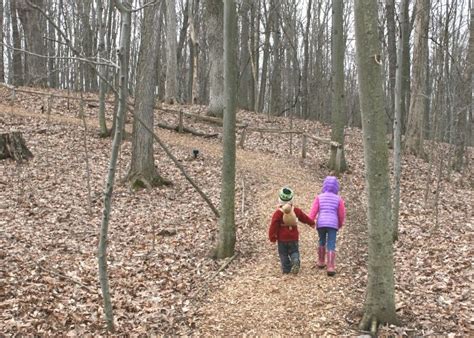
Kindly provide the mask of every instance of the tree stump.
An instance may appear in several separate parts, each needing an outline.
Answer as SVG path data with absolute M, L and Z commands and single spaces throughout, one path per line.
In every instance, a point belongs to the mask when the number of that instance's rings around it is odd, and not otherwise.
M 33 155 L 30 150 L 26 146 L 25 141 L 22 136 L 21 132 L 13 132 L 9 133 L 0 133 L 0 160 L 11 158 L 18 162 L 22 162 L 23 160 L 27 160 L 33 157 Z

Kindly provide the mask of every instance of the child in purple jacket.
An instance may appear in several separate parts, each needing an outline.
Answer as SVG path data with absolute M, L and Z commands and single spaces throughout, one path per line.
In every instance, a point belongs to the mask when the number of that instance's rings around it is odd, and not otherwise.
M 317 266 L 322 269 L 326 266 L 325 259 L 327 245 L 327 274 L 331 276 L 335 275 L 335 252 L 337 231 L 343 226 L 345 215 L 345 208 L 343 199 L 338 195 L 339 189 L 339 183 L 336 177 L 332 176 L 328 176 L 324 179 L 322 192 L 314 198 L 309 215 L 310 220 L 315 220 L 317 214 L 319 214 L 316 224 L 319 237 L 318 259 Z

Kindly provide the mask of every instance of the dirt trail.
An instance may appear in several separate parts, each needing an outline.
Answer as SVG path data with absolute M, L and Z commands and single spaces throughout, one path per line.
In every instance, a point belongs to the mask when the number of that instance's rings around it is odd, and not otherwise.
M 330 334 L 347 333 L 348 323 L 341 316 L 341 310 L 352 306 L 352 301 L 348 302 L 343 292 L 350 283 L 350 275 L 344 273 L 347 257 L 344 251 L 338 256 L 337 269 L 340 273 L 334 278 L 327 277 L 325 271 L 314 268 L 316 256 L 316 232 L 304 224 L 300 225 L 300 251 L 302 262 L 302 268 L 298 276 L 287 275 L 282 276 L 275 244 L 271 244 L 266 237 L 270 217 L 276 206 L 278 188 L 287 184 L 294 188 L 296 195 L 296 204 L 308 212 L 315 193 L 319 188 L 321 178 L 303 169 L 283 170 L 286 166 L 281 160 L 273 158 L 270 166 L 266 166 L 264 171 L 258 165 L 254 170 L 268 179 L 268 188 L 260 192 L 256 199 L 259 211 L 259 219 L 255 221 L 255 238 L 261 243 L 258 264 L 245 266 L 235 278 L 227 282 L 221 289 L 209 294 L 209 299 L 202 309 L 202 320 L 197 326 L 200 334 L 246 334 L 259 335 Z M 342 231 L 337 243 L 340 248 L 345 246 L 344 233 Z M 245 158 L 249 162 L 255 164 L 262 160 L 261 153 L 258 158 Z M 342 327 L 347 328 L 341 331 Z
M 285 184 L 294 188 L 296 204 L 308 213 L 315 194 L 319 191 L 323 177 L 322 173 L 315 173 L 301 167 L 294 158 L 289 169 L 288 162 L 268 154 L 237 149 L 237 169 L 247 170 L 266 180 L 265 186 L 252 198 L 258 211 L 258 219 L 254 220 L 255 231 L 255 240 L 259 242 L 257 264 L 245 264 L 232 279 L 225 282 L 220 289 L 209 292 L 207 300 L 200 310 L 195 329 L 191 332 L 184 332 L 180 334 L 233 335 L 239 334 L 266 335 L 339 334 L 358 333 L 343 316 L 353 307 L 354 299 L 348 295 L 351 284 L 349 240 L 350 219 L 346 228 L 340 232 L 337 243 L 338 247 L 336 263 L 337 275 L 331 278 L 325 272 L 314 267 L 316 256 L 316 232 L 304 224 L 300 225 L 300 250 L 302 267 L 298 276 L 288 275 L 282 276 L 275 244 L 270 243 L 267 238 L 268 223 L 276 206 L 278 189 Z M 199 148 L 206 156 L 221 157 L 221 144 L 209 142 L 184 134 L 160 132 L 160 137 L 168 144 L 185 148 Z M 4 105 L 0 105 L 0 113 L 13 114 L 19 116 L 44 118 L 45 116 Z M 50 116 L 53 121 L 80 125 L 83 123 L 77 118 L 62 116 Z M 99 125 L 95 119 L 87 119 L 90 127 Z

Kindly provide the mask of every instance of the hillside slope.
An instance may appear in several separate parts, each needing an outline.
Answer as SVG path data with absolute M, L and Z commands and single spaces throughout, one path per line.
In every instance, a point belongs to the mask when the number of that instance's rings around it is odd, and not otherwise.
M 356 334 L 364 297 L 366 274 L 366 224 L 361 137 L 359 129 L 347 129 L 346 152 L 350 171 L 341 177 L 342 195 L 346 201 L 348 220 L 338 239 L 337 274 L 334 279 L 314 268 L 316 237 L 315 231 L 304 225 L 300 226 L 301 236 L 302 271 L 298 276 L 281 276 L 276 249 L 266 238 L 269 219 L 275 207 L 278 189 L 285 184 L 295 188 L 297 205 L 307 211 L 325 176 L 330 173 L 325 166 L 329 150 L 325 144 L 310 143 L 306 160 L 299 159 L 301 140 L 286 135 L 255 133 L 249 134 L 244 148 L 237 151 L 236 218 L 238 229 L 237 257 L 224 271 L 214 276 L 222 263 L 207 258 L 216 236 L 217 221 L 205 203 L 186 181 L 160 148 L 155 148 L 157 166 L 165 177 L 173 181 L 174 186 L 133 193 L 120 181 L 115 190 L 110 230 L 109 265 L 115 316 L 119 333 L 142 333 L 203 335 L 256 334 Z M 50 118 L 41 112 L 42 97 L 20 93 L 13 107 L 8 105 L 8 91 L 0 93 L 0 132 L 21 130 L 35 158 L 21 166 L 9 160 L 0 161 L 0 225 L 1 289 L 5 291 L 0 298 L 0 332 L 8 334 L 100 334 L 105 332 L 97 274 L 96 251 L 102 204 L 102 194 L 110 148 L 110 139 L 98 139 L 94 107 L 88 108 L 88 131 L 84 133 L 76 102 L 55 98 Z M 397 310 L 403 323 L 398 327 L 381 328 L 386 334 L 468 334 L 473 332 L 471 300 L 469 294 L 473 279 L 472 263 L 473 245 L 472 172 L 450 173 L 449 180 L 441 180 L 439 190 L 438 227 L 435 226 L 436 167 L 407 156 L 403 164 L 400 239 L 395 246 Z M 221 152 L 220 137 L 208 139 L 156 129 L 158 133 L 215 205 L 219 204 Z M 257 127 L 289 128 L 287 118 L 273 118 L 239 111 L 238 120 Z M 169 111 L 180 109 L 203 115 L 204 107 L 166 107 L 156 111 L 156 121 L 175 125 L 178 116 Z M 294 119 L 294 127 L 327 138 L 331 130 L 317 123 Z M 117 176 L 124 177 L 130 156 L 130 142 L 125 141 L 122 148 Z M 186 126 L 208 133 L 222 132 L 219 126 L 186 119 Z M 84 135 L 88 145 L 90 166 L 91 206 L 88 198 Z M 191 149 L 200 149 L 198 159 L 191 159 Z

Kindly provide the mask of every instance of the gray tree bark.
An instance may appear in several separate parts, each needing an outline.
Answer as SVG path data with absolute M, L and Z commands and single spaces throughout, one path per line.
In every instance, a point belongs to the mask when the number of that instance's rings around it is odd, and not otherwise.
M 332 80 L 332 127 L 331 140 L 344 145 L 345 110 L 344 70 L 345 41 L 343 31 L 343 0 L 332 0 L 332 11 L 333 15 L 332 20 Z M 337 148 L 331 146 L 331 155 L 329 163 L 329 168 L 336 170 L 337 174 L 346 170 L 347 165 L 344 154 L 344 148 L 342 146 L 340 164 L 337 160 Z
M 224 110 L 224 84 L 223 51 L 223 0 L 207 0 L 206 7 L 207 13 L 207 30 L 209 45 L 210 73 L 210 90 L 209 97 L 210 97 L 207 115 L 211 116 L 222 117 Z
M 410 0 L 401 0 L 400 7 L 400 25 L 401 35 L 403 50 L 402 57 L 402 61 L 399 65 L 402 69 L 402 79 L 401 98 L 402 102 L 401 111 L 401 126 L 402 134 L 404 134 L 406 130 L 406 126 L 409 107 L 410 101 L 410 67 L 410 25 L 409 8 Z
M 107 124 L 105 114 L 105 100 L 107 85 L 103 78 L 107 78 L 108 71 L 106 66 L 100 66 L 98 71 L 102 75 L 99 79 L 99 113 L 98 115 L 99 119 L 100 135 L 103 137 L 108 136 Z M 98 12 L 97 16 L 98 36 L 98 59 L 106 59 L 105 34 L 104 5 L 103 0 L 97 0 L 97 8 Z
M 56 46 L 56 42 L 57 40 L 56 35 L 56 31 L 50 21 L 48 21 L 47 26 L 48 32 L 48 36 L 47 47 L 49 59 L 48 60 L 48 77 L 49 87 L 58 88 L 59 83 L 59 79 L 58 60 L 55 60 L 55 56 L 58 55 L 59 46 Z M 57 18 L 57 8 L 52 0 L 48 0 L 48 5 L 47 3 L 48 11 L 48 15 L 52 18 Z
M 197 104 L 198 102 L 199 85 L 198 78 L 198 40 L 197 33 L 196 16 L 197 11 L 196 9 L 199 5 L 199 0 L 190 0 L 190 3 L 188 11 L 189 31 L 190 67 L 189 81 L 188 86 L 190 101 L 191 104 Z
M 142 22 L 141 35 L 141 42 L 138 62 L 136 96 L 135 100 L 134 115 L 146 124 L 149 129 L 153 130 L 154 122 L 154 92 L 156 80 L 156 73 L 155 68 L 158 51 L 160 16 L 159 4 L 155 3 L 153 6 L 149 6 L 144 9 L 144 17 Z M 160 176 L 155 166 L 153 151 L 153 135 L 149 133 L 137 119 L 134 119 L 133 126 L 132 151 L 131 161 L 127 178 L 133 189 L 138 189 L 146 187 L 151 187 L 170 183 Z
M 273 57 L 271 81 L 270 114 L 274 115 L 278 115 L 280 113 L 282 105 L 281 101 L 282 101 L 281 93 L 282 79 L 281 69 L 282 65 L 282 50 L 281 46 L 280 19 L 280 0 L 271 0 L 270 3 L 272 8 L 270 12 L 270 16 L 272 16 L 271 23 L 272 21 L 272 33 L 273 45 L 272 47 Z
M 302 114 L 303 118 L 308 118 L 309 114 L 309 97 L 308 80 L 309 64 L 310 60 L 309 51 L 309 39 L 311 23 L 311 16 L 312 0 L 309 0 L 307 6 L 307 10 L 305 31 L 303 39 L 303 49 L 304 47 L 303 56 L 302 83 L 302 92 L 301 96 L 302 106 Z
M 177 45 L 176 26 L 177 22 L 176 15 L 176 0 L 166 0 L 167 22 L 166 20 L 167 33 L 166 37 L 167 49 L 167 66 L 166 71 L 165 94 L 165 102 L 172 104 L 175 103 L 177 96 Z
M 368 199 L 368 277 L 364 313 L 360 327 L 365 330 L 376 327 L 377 323 L 396 323 L 394 288 L 394 274 L 390 198 L 390 191 L 388 159 L 388 149 L 385 139 L 385 114 L 383 85 L 381 73 L 381 48 L 378 36 L 377 19 L 378 15 L 377 2 L 370 0 L 357 0 L 355 4 L 355 24 L 356 50 L 360 98 L 363 129 L 366 191 Z
M 249 44 L 250 60 L 250 64 L 252 75 L 249 85 L 249 104 L 250 110 L 257 111 L 256 99 L 258 83 L 259 58 L 260 52 L 259 53 L 260 45 L 259 47 L 260 35 L 260 0 L 251 3 L 250 16 L 250 37 Z
M 403 76 L 405 67 L 403 55 L 404 55 L 403 30 L 401 30 L 398 41 L 396 74 L 395 81 L 394 104 L 394 109 L 393 132 L 394 137 L 393 156 L 393 167 L 394 169 L 392 207 L 392 232 L 393 242 L 398 239 L 399 208 L 400 200 L 401 163 L 401 144 L 402 118 L 405 104 L 403 95 L 404 81 Z
M 460 110 L 457 117 L 456 126 L 455 155 L 453 163 L 453 169 L 457 171 L 461 171 L 465 164 L 465 153 L 466 149 L 469 124 L 467 119 L 469 110 L 472 112 L 473 97 L 472 99 L 473 89 L 472 83 L 473 79 L 474 55 L 474 8 L 470 8 L 469 35 L 468 63 L 470 64 L 467 71 L 466 82 L 470 88 L 467 88 L 466 99 L 467 107 Z
M 4 7 L 3 0 L 0 0 L 0 40 L 2 43 L 4 40 L 4 14 L 3 16 L 4 11 Z M 5 74 L 4 63 L 3 59 L 4 51 L 3 43 L 0 46 L 0 82 L 5 82 Z
M 388 52 L 389 72 L 388 70 L 389 77 L 388 81 L 389 99 L 389 115 L 392 119 L 394 118 L 395 104 L 395 92 L 396 80 L 397 58 L 396 38 L 395 15 L 395 0 L 387 0 L 385 4 L 386 11 L 387 31 L 387 48 Z M 390 128 L 390 124 L 387 126 Z
M 415 9 L 416 13 L 415 24 L 415 38 L 413 56 L 413 78 L 412 91 L 408 121 L 405 147 L 406 151 L 420 157 L 425 157 L 423 145 L 424 133 L 424 119 L 426 106 L 425 99 L 427 95 L 427 87 L 426 83 L 427 69 L 426 61 L 428 53 L 428 34 L 430 6 L 430 0 L 417 0 Z
M 235 167 L 236 151 L 235 142 L 236 138 L 235 133 L 237 101 L 237 85 L 238 81 L 237 76 L 237 24 L 235 4 L 234 0 L 224 0 L 224 87 L 225 105 L 223 127 L 223 158 L 222 175 L 221 198 L 218 241 L 216 251 L 216 257 L 220 259 L 233 256 L 234 252 L 236 239 L 235 218 Z
M 250 21 L 249 17 L 250 11 L 250 0 L 243 0 L 241 4 L 239 16 L 241 19 L 240 50 L 240 55 L 239 59 L 240 65 L 240 71 L 238 93 L 239 107 L 246 110 L 250 110 L 250 100 L 251 78 L 251 73 L 250 52 L 249 47 L 250 35 Z
M 272 14 L 268 12 L 266 16 L 265 35 L 263 53 L 262 67 L 261 74 L 260 87 L 258 97 L 258 112 L 263 112 L 264 108 L 265 101 L 266 95 L 266 87 L 268 72 L 268 66 L 270 51 L 270 37 L 272 29 Z M 270 9 L 270 12 L 274 10 Z
M 10 9 L 11 15 L 12 31 L 13 47 L 15 48 L 13 52 L 13 81 L 12 81 L 15 86 L 20 86 L 24 84 L 24 75 L 22 63 L 22 56 L 20 51 L 22 47 L 21 42 L 19 31 L 18 19 L 17 2 L 15 1 L 10 1 Z
M 117 125 L 114 136 L 104 196 L 104 206 L 99 238 L 98 255 L 99 276 L 104 304 L 104 312 L 108 330 L 114 332 L 113 312 L 110 294 L 109 282 L 107 268 L 107 253 L 108 231 L 113 188 L 115 177 L 117 159 L 122 138 L 122 133 L 127 102 L 128 90 L 127 91 L 130 51 L 131 23 L 131 0 L 115 0 L 115 4 L 120 12 L 122 21 L 120 47 L 118 53 L 120 67 L 119 76 L 119 100 L 117 116 Z
M 42 23 L 41 13 L 29 5 L 27 0 L 17 0 L 16 3 L 20 21 L 22 25 L 25 36 L 26 46 L 27 51 L 44 56 L 47 55 L 46 46 L 43 38 L 44 26 Z M 37 85 L 43 87 L 47 85 L 47 67 L 46 58 L 33 55 L 26 55 L 26 63 L 28 70 L 26 74 L 26 85 Z M 31 0 L 32 3 L 40 8 L 44 7 L 44 0 Z
M 92 0 L 83 0 L 77 2 L 80 19 L 81 36 L 76 37 L 80 40 L 80 44 L 83 54 L 88 57 L 92 57 L 94 53 L 94 36 L 91 23 Z M 97 87 L 96 82 L 96 77 L 95 72 L 90 65 L 83 63 L 81 67 L 84 79 L 84 89 L 87 91 L 96 90 Z

